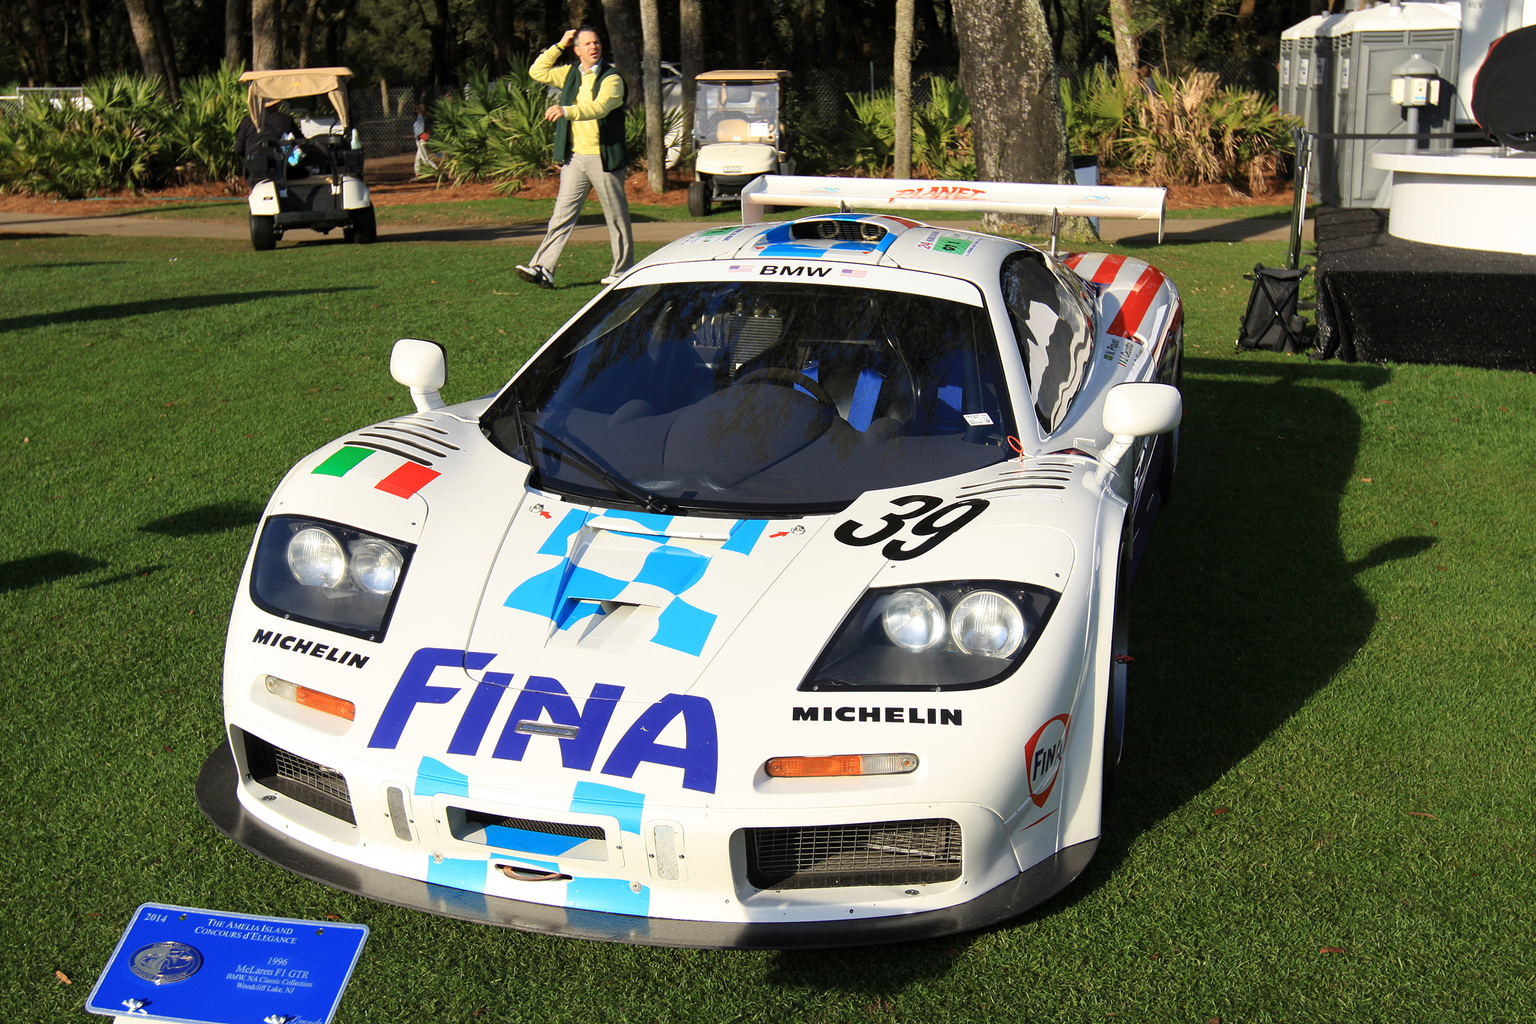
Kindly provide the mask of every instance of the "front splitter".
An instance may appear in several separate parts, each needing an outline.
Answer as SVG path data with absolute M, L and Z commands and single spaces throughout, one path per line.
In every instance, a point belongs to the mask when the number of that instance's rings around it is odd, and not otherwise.
M 556 907 L 493 896 L 403 877 L 352 863 L 298 843 L 248 813 L 239 802 L 237 769 L 227 740 L 209 753 L 195 785 L 197 804 L 214 826 L 242 847 L 296 874 L 367 898 L 415 910 L 490 925 L 566 937 L 680 948 L 750 949 L 802 949 L 885 944 L 917 940 L 974 930 L 1017 916 L 1061 891 L 1088 865 L 1099 842 L 1095 839 L 1071 846 L 981 896 L 955 907 L 903 915 L 842 921 L 726 923 L 643 917 Z

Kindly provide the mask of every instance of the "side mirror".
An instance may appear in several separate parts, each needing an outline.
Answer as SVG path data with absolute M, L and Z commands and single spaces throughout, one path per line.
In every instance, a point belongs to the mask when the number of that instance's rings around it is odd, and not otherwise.
M 1101 461 L 1110 465 L 1116 464 L 1137 438 L 1171 432 L 1179 426 L 1182 416 L 1182 398 L 1178 389 L 1170 385 L 1155 383 L 1125 383 L 1112 388 L 1106 397 L 1103 409 L 1103 425 L 1113 436 L 1113 441 L 1100 456 Z
M 390 372 L 396 382 L 408 387 L 418 413 L 446 407 L 438 391 L 443 384 L 446 376 L 445 352 L 439 344 L 425 340 L 405 338 L 397 341 L 393 347 L 390 362 Z

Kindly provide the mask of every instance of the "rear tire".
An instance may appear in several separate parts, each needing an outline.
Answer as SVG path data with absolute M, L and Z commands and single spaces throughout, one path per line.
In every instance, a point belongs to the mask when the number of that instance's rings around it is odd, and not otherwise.
M 377 239 L 376 217 L 374 208 L 370 206 L 353 212 L 349 234 L 350 240 L 358 244 L 371 244 Z
M 690 184 L 688 191 L 688 206 L 690 215 L 697 218 L 708 217 L 712 210 L 712 189 L 707 179 L 700 179 Z
M 275 217 L 271 215 L 254 215 L 249 216 L 249 225 L 251 241 L 254 251 L 269 251 L 275 248 L 277 237 L 275 225 Z
M 1129 666 L 1128 643 L 1129 572 L 1133 553 L 1133 524 L 1127 519 L 1123 535 L 1117 579 L 1109 664 L 1102 773 L 1102 803 L 1107 805 L 1113 791 L 1123 754 Z

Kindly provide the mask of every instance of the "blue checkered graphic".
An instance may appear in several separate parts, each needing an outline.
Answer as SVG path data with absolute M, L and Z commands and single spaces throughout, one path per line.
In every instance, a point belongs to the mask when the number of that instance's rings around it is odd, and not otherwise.
M 673 517 L 645 513 L 596 510 L 589 512 L 571 510 L 556 524 L 536 553 L 557 560 L 513 589 L 504 602 L 504 606 L 548 618 L 560 631 L 568 630 L 601 611 L 601 603 L 615 601 L 661 608 L 651 643 L 697 657 L 708 641 L 718 615 L 690 603 L 681 596 L 697 584 L 721 555 L 750 556 L 766 525 L 766 520 L 742 520 L 732 525 L 727 542 L 713 555 L 706 555 L 679 544 L 667 536 Z M 603 532 L 621 539 L 623 551 L 606 553 L 603 573 L 571 561 L 572 540 L 590 519 L 598 517 L 634 523 L 634 531 L 605 528 Z M 618 565 L 625 569 L 620 575 L 613 572 Z

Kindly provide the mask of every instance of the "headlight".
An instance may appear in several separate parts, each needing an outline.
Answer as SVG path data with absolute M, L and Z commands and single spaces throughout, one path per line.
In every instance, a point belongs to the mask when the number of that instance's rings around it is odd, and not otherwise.
M 330 532 L 317 527 L 308 527 L 295 534 L 287 545 L 287 562 L 296 580 L 305 586 L 336 587 L 345 579 L 347 566 L 345 555 L 340 544 Z
M 403 566 L 403 557 L 394 545 L 376 538 L 368 538 L 354 543 L 351 552 L 352 575 L 360 589 L 374 595 L 388 595 L 395 589 Z
M 927 650 L 944 639 L 945 623 L 943 609 L 932 595 L 922 589 L 906 589 L 897 592 L 884 602 L 882 610 L 882 625 L 888 638 L 898 646 L 911 651 Z
M 251 598 L 256 605 L 269 613 L 374 641 L 382 640 L 414 546 L 323 520 L 284 515 L 268 518 L 258 542 L 251 580 Z
M 1017 651 L 1026 637 L 1024 619 L 1017 605 L 997 591 L 982 590 L 970 593 L 959 601 L 951 616 L 951 634 L 958 649 L 964 653 L 996 658 L 1007 658 Z
M 992 685 L 1007 676 L 1023 661 L 1047 621 L 1059 595 L 1043 587 L 991 581 L 956 581 L 920 586 L 869 591 L 845 621 L 798 689 L 805 691 L 848 689 L 881 690 L 956 690 Z

